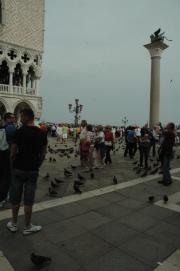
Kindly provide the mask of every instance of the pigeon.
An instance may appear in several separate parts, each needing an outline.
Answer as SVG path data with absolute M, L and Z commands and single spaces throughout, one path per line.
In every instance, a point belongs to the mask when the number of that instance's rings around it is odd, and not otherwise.
M 50 186 L 49 189 L 49 196 L 55 197 L 58 196 L 58 192 L 54 191 Z
M 64 169 L 64 173 L 65 177 L 69 177 L 72 176 L 72 173 L 65 168 Z
M 84 181 L 86 180 L 84 176 L 83 176 L 79 173 L 78 172 L 77 176 L 79 180 Z
M 140 174 L 141 172 L 141 168 L 138 168 L 136 172 L 136 174 Z
M 147 170 L 146 170 L 142 173 L 141 177 L 143 177 L 147 176 Z
M 133 162 L 133 164 L 135 165 L 139 162 L 137 161 Z
M 113 184 L 118 184 L 118 181 L 116 176 L 113 176 Z
M 57 159 L 53 158 L 53 162 L 56 162 L 56 160 Z
M 169 200 L 167 195 L 164 195 L 163 200 L 165 204 L 169 201 L 167 200 Z
M 154 196 L 149 196 L 148 201 L 151 203 L 153 203 L 155 198 Z
M 85 183 L 78 180 L 75 180 L 74 183 L 74 185 L 79 186 L 84 184 Z
M 59 187 L 59 183 L 58 185 L 57 182 L 55 184 L 52 180 L 51 182 L 51 186 L 52 188 L 56 188 Z
M 133 167 L 133 170 L 137 170 L 139 167 L 140 166 L 137 166 Z
M 94 179 L 94 174 L 93 171 L 90 175 L 91 179 Z
M 50 157 L 49 160 L 49 162 L 52 162 L 52 157 Z
M 151 174 L 156 174 L 158 172 L 159 168 L 157 168 L 153 169 L 150 173 Z
M 54 178 L 54 181 L 59 184 L 60 183 L 64 183 L 64 181 L 56 178 Z
M 74 184 L 73 189 L 74 187 L 74 191 L 79 194 L 83 193 L 82 192 L 79 188 L 79 185 Z
M 45 176 L 46 179 L 47 177 L 47 180 L 50 176 L 48 172 L 47 173 Z
M 74 171 L 77 167 L 77 166 L 71 165 L 71 167 Z
M 30 258 L 31 258 L 32 263 L 37 266 L 39 267 L 45 264 L 47 264 L 51 262 L 53 260 L 49 257 L 48 257 L 37 255 L 34 253 L 32 253 Z

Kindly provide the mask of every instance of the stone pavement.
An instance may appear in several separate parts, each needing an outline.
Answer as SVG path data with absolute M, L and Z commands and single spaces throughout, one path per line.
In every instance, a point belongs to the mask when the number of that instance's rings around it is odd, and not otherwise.
M 158 262 L 162 262 L 177 249 L 180 249 L 180 214 L 166 208 L 162 208 L 154 204 L 150 204 L 147 199 L 149 195 L 154 195 L 156 201 L 161 200 L 164 194 L 170 195 L 180 190 L 180 181 L 174 181 L 173 185 L 169 187 L 163 187 L 159 185 L 156 179 L 151 181 L 145 182 L 128 188 L 122 189 L 96 197 L 81 200 L 61 206 L 50 208 L 40 212 L 35 212 L 33 216 L 34 223 L 40 223 L 43 227 L 43 231 L 37 234 L 27 237 L 23 237 L 21 232 L 13 234 L 5 229 L 6 220 L 0 222 L 0 248 L 16 271 L 32 270 L 36 270 L 32 265 L 29 258 L 30 253 L 34 251 L 40 254 L 52 256 L 52 264 L 42 269 L 47 271 L 68 270 L 86 271 L 91 270 L 104 271 L 109 270 L 114 271 L 118 270 L 127 271 L 145 271 L 154 270 Z M 19 224 L 21 231 L 23 227 L 23 217 L 20 217 Z
M 42 270 L 49 271 L 60 271 L 58 270 L 74 271 L 152 271 L 161 263 L 173 253 L 180 248 L 180 213 L 166 208 L 172 203 L 171 196 L 180 191 L 180 180 L 176 179 L 170 187 L 164 187 L 156 182 L 162 177 L 158 175 L 143 178 L 139 181 L 135 182 L 137 175 L 128 182 L 128 177 L 124 174 L 125 178 L 112 191 L 111 187 L 112 183 L 110 177 L 118 169 L 113 169 L 110 176 L 105 179 L 105 190 L 100 186 L 94 186 L 95 192 L 87 190 L 84 194 L 75 196 L 69 196 L 57 199 L 55 208 L 48 200 L 45 210 L 33 213 L 33 222 L 43 226 L 42 232 L 34 235 L 24 237 L 21 232 L 23 228 L 23 215 L 19 219 L 19 233 L 13 234 L 5 228 L 8 219 L 2 220 L 0 210 L 0 249 L 13 267 L 15 271 L 29 271 L 37 270 L 32 264 L 30 260 L 30 254 L 31 252 L 52 257 L 52 264 L 42 267 Z M 167 204 L 162 203 L 161 206 L 156 205 L 166 193 L 170 198 Z M 154 204 L 148 202 L 149 195 L 155 195 L 155 200 Z M 173 176 L 180 177 L 180 169 L 174 171 Z M 178 167 L 180 161 L 173 161 L 173 167 Z M 132 160 L 125 163 L 132 167 Z M 65 204 L 61 205 L 63 199 L 67 199 Z M 180 197 L 178 202 L 176 198 L 176 205 L 180 203 Z M 130 174 L 135 174 L 130 168 Z M 134 182 L 133 187 L 128 184 Z M 74 201 L 68 203 L 69 198 Z

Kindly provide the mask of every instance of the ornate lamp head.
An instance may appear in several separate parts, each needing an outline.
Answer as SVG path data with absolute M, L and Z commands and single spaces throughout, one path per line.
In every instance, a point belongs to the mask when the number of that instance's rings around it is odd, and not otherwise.
M 69 111 L 71 111 L 72 107 L 72 104 L 69 104 L 68 107 L 69 107 Z

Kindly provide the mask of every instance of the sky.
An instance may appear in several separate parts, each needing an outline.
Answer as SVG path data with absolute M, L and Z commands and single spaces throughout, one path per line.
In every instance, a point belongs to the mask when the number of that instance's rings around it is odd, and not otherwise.
M 145 124 L 149 118 L 150 76 L 151 64 L 149 52 L 142 46 L 150 42 L 150 35 L 160 27 L 165 34 L 172 42 L 166 42 L 170 47 L 163 52 L 161 63 L 161 99 L 160 114 L 162 122 L 174 121 L 180 123 L 179 107 L 180 103 L 180 37 L 179 33 L 180 25 L 179 15 L 180 11 L 180 0 L 46 0 L 45 15 L 45 37 L 43 63 L 43 75 L 41 83 L 41 93 L 43 97 L 44 105 L 42 120 L 61 122 L 73 122 L 75 114 L 68 112 L 68 103 L 74 104 L 75 97 L 79 99 L 84 106 L 81 118 L 86 119 L 89 123 L 121 125 L 125 116 L 130 124 Z

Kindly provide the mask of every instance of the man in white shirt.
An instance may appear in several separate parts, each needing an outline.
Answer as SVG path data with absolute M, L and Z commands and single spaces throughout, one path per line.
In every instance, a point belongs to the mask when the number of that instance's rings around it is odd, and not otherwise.
M 62 142 L 62 137 L 63 133 L 62 130 L 62 126 L 63 125 L 59 124 L 56 130 L 57 138 L 57 142 L 63 143 Z

